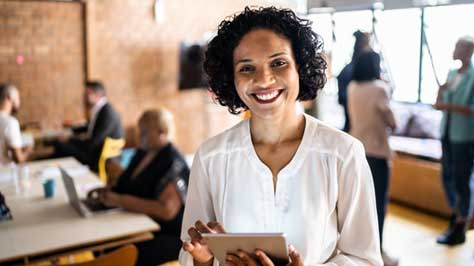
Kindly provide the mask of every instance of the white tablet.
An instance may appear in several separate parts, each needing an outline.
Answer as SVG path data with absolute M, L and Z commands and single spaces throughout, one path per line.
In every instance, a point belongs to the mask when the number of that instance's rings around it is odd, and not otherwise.
M 285 236 L 283 233 L 226 233 L 222 234 L 201 234 L 215 257 L 220 263 L 220 265 L 225 265 L 225 258 L 227 253 L 242 250 L 252 254 L 257 248 L 263 250 L 268 255 L 278 259 L 288 261 L 288 251 Z

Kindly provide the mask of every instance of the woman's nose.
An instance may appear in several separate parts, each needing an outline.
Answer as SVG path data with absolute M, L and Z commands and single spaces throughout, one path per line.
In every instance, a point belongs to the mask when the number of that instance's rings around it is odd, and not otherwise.
M 254 84 L 259 87 L 264 88 L 269 87 L 269 85 L 271 85 L 275 82 L 275 78 L 274 74 L 271 70 L 265 69 L 261 69 L 263 70 L 257 71 L 257 74 L 254 80 Z

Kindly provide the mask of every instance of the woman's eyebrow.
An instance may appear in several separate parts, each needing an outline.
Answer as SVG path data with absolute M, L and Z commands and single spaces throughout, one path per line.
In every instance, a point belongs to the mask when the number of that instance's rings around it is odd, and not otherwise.
M 287 53 L 283 52 L 278 52 L 280 53 L 276 53 L 270 56 L 269 57 L 269 58 L 273 58 L 281 55 L 285 55 Z
M 234 65 L 236 65 L 240 63 L 245 63 L 252 62 L 252 60 L 250 59 L 240 59 L 242 60 L 238 60 Z
M 238 60 L 235 64 L 236 65 L 240 63 L 245 63 L 252 62 L 252 60 L 250 59 L 240 59 L 242 60 Z M 269 58 L 272 58 L 277 57 L 281 55 L 286 55 L 286 53 L 284 52 L 279 52 L 277 53 L 276 53 L 272 55 L 269 56 Z

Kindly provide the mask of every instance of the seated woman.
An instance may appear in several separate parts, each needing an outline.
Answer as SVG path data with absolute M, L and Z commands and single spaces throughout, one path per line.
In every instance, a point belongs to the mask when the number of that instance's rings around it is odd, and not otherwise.
M 119 206 L 129 211 L 146 214 L 155 220 L 162 229 L 154 234 L 154 239 L 136 244 L 139 251 L 137 265 L 157 265 L 167 261 L 176 260 L 181 247 L 180 232 L 189 173 L 189 169 L 183 157 L 176 149 L 171 142 L 174 126 L 173 115 L 165 109 L 147 110 L 139 120 L 141 148 L 137 150 L 128 167 L 118 179 L 117 184 L 110 189 L 99 191 L 99 199 L 108 206 Z

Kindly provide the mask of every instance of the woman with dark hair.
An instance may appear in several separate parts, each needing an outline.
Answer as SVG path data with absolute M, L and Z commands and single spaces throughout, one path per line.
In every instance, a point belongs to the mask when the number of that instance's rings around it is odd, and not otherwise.
M 358 56 L 364 52 L 371 51 L 370 42 L 370 37 L 369 33 L 358 30 L 352 34 L 355 38 L 354 47 L 352 57 L 350 63 L 345 66 L 341 71 L 337 77 L 338 85 L 338 100 L 339 104 L 343 106 L 345 117 L 345 121 L 343 131 L 349 132 L 350 128 L 350 121 L 347 108 L 347 89 L 348 85 L 352 79 L 353 69 L 353 64 L 355 60 Z
M 190 181 L 182 229 L 183 250 L 180 255 L 180 261 L 182 266 L 218 264 L 202 237 L 201 233 L 230 232 L 284 232 L 288 243 L 291 265 L 382 265 L 378 237 L 374 191 L 369 169 L 361 143 L 354 138 L 296 110 L 297 101 L 314 99 L 325 83 L 326 62 L 321 54 L 322 40 L 312 29 L 310 21 L 297 17 L 292 10 L 270 7 L 254 9 L 247 8 L 241 13 L 227 19 L 220 24 L 217 35 L 209 43 L 204 65 L 212 92 L 216 95 L 219 102 L 235 114 L 248 109 L 252 114 L 250 118 L 204 143 L 196 152 L 190 176 Z M 233 266 L 274 265 L 274 261 L 260 249 L 251 254 L 241 251 L 236 251 L 226 255 L 226 264 Z
M 388 143 L 389 131 L 394 129 L 396 125 L 394 117 L 389 105 L 389 88 L 386 82 L 380 79 L 380 58 L 378 54 L 374 52 L 366 52 L 361 55 L 354 61 L 353 72 L 353 80 L 348 87 L 348 108 L 351 125 L 350 134 L 358 139 L 363 143 L 373 178 L 375 187 L 377 211 L 379 228 L 380 244 L 382 248 L 382 239 L 383 229 L 386 207 L 388 200 L 387 196 L 390 175 L 389 162 L 391 155 L 391 151 Z M 398 265 L 398 260 L 381 251 L 385 266 L 393 266 Z

